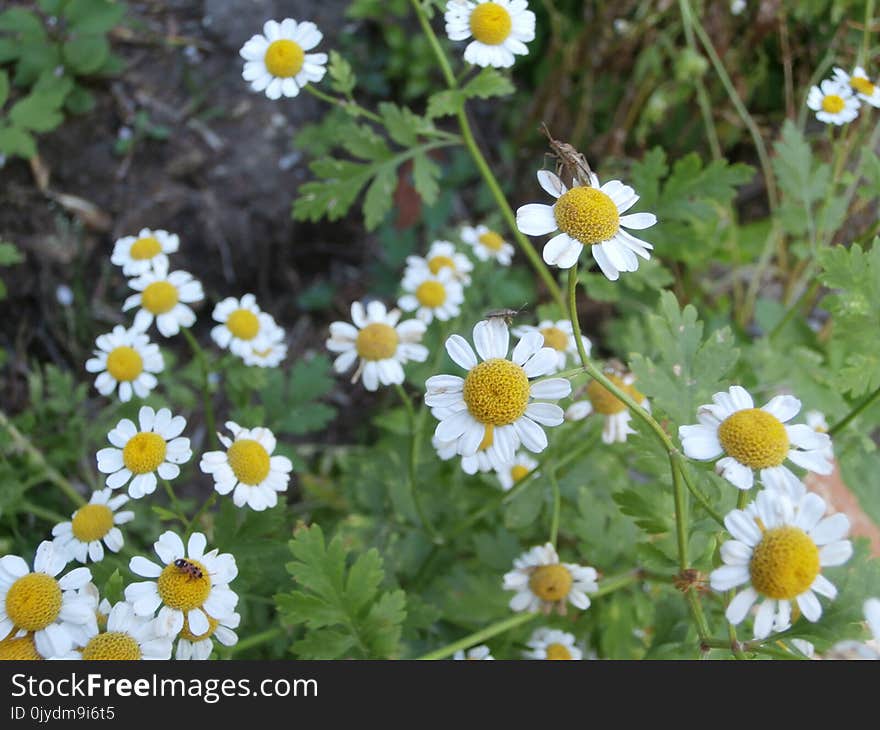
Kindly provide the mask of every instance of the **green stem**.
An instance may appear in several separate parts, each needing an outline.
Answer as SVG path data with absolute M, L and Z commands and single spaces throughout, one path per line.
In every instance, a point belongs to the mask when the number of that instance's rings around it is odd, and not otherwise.
M 80 506 L 86 504 L 86 499 L 80 495 L 70 482 L 53 467 L 49 464 L 43 453 L 25 436 L 19 431 L 3 411 L 0 411 L 0 424 L 9 434 L 15 446 L 20 450 L 26 453 L 43 471 L 47 480 L 59 488 L 75 505 Z
M 420 660 L 433 660 L 444 659 L 455 654 L 458 650 L 464 650 L 510 630 L 534 620 L 539 614 L 535 613 L 520 613 L 491 625 L 467 636 L 462 639 L 419 657 Z
M 420 522 L 423 529 L 428 532 L 435 543 L 440 545 L 444 542 L 443 537 L 437 531 L 428 517 L 421 502 L 420 492 L 417 486 L 417 462 L 420 443 L 420 437 L 422 424 L 421 419 L 417 419 L 412 402 L 401 384 L 395 384 L 395 388 L 407 412 L 412 437 L 410 441 L 410 447 L 408 465 L 408 480 L 410 495 Z
M 867 0 L 865 11 L 865 17 L 861 49 L 859 56 L 859 65 L 867 68 L 870 55 L 869 51 L 870 47 L 870 29 L 874 19 L 874 8 L 875 4 L 874 0 Z
M 463 141 L 482 176 L 519 247 L 529 260 L 532 266 L 544 282 L 551 295 L 563 312 L 565 308 L 562 293 L 558 284 L 527 237 L 519 231 L 516 222 L 516 217 L 488 163 L 475 140 L 464 106 L 462 105 L 456 113 Z M 458 84 L 448 59 L 424 12 L 419 0 L 411 0 L 411 4 L 442 72 L 447 85 L 451 89 L 457 88 Z
M 320 90 L 313 84 L 306 84 L 303 89 L 313 96 L 332 105 L 339 107 L 354 117 L 362 116 L 372 121 L 382 124 L 383 120 L 379 115 L 361 106 L 355 102 L 338 97 L 335 97 Z
M 550 468 L 547 472 L 548 478 L 551 484 L 553 497 L 553 505 L 550 530 L 550 536 L 549 540 L 555 549 L 557 544 L 558 532 L 561 508 L 561 496 L 558 482 L 554 473 L 554 469 Z
M 199 520 L 202 516 L 215 502 L 217 498 L 217 491 L 212 491 L 212 492 L 205 501 L 189 522 L 183 539 L 185 543 L 189 537 L 194 531 L 198 524 Z
M 169 498 L 173 510 L 184 523 L 185 525 L 187 522 L 185 516 L 185 512 L 182 508 L 178 499 L 177 498 L 169 481 L 161 478 L 159 480 Z
M 21 506 L 23 514 L 31 514 L 44 520 L 50 523 L 60 523 L 69 522 L 71 518 L 62 515 L 52 510 L 44 508 L 29 501 L 22 501 Z
M 768 655 L 778 659 L 793 660 L 802 660 L 805 658 L 788 651 L 774 647 L 768 646 L 755 642 L 747 642 L 741 645 L 741 652 L 750 652 Z M 708 638 L 701 639 L 701 647 L 708 649 L 724 649 L 736 653 L 734 647 L 730 644 L 729 640 Z
M 210 373 L 206 356 L 204 351 L 188 328 L 182 328 L 181 330 L 199 364 L 202 376 L 202 389 L 208 445 L 218 446 L 211 390 L 209 377 Z
M 834 436 L 860 414 L 874 403 L 880 396 L 880 387 L 870 394 L 849 412 L 846 416 L 831 427 L 828 432 L 829 436 Z
M 719 525 L 724 526 L 724 520 L 722 515 L 714 508 L 706 495 L 693 483 L 686 463 L 680 453 L 675 456 L 675 458 L 679 469 L 684 480 L 685 484 L 690 492 L 703 508 Z
M 272 641 L 285 635 L 285 629 L 281 627 L 276 626 L 241 640 L 236 644 L 228 648 L 221 650 L 224 658 L 230 658 L 234 655 L 258 646 Z

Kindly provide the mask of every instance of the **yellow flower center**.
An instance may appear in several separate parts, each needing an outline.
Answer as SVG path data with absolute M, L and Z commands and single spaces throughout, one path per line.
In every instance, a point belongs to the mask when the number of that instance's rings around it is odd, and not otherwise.
M 58 582 L 52 577 L 44 573 L 31 573 L 17 579 L 8 590 L 6 597 L 6 613 L 16 627 L 28 631 L 37 631 L 43 629 L 55 621 L 59 615 L 62 603 L 62 593 Z
M 172 310 L 177 304 L 179 300 L 179 293 L 177 287 L 166 281 L 157 281 L 148 285 L 141 294 L 142 306 L 154 315 L 158 315 L 166 313 Z
M 558 351 L 565 351 L 568 346 L 568 335 L 562 330 L 554 326 L 550 326 L 542 329 L 540 331 L 544 338 L 544 346 L 553 348 Z
M 363 359 L 371 361 L 385 360 L 393 357 L 397 349 L 399 338 L 395 328 L 383 323 L 372 323 L 360 330 L 357 337 L 355 345 L 357 352 Z
M 489 448 L 493 445 L 494 439 L 494 426 L 490 424 L 486 424 L 484 431 L 484 436 L 477 450 L 485 450 Z
M 17 638 L 8 638 L 0 642 L 0 661 L 5 660 L 41 660 L 42 658 L 37 652 L 34 640 L 32 634 Z
M 201 570 L 201 577 L 195 577 L 190 571 L 176 566 L 173 562 L 167 565 L 158 578 L 157 583 L 158 592 L 164 604 L 168 607 L 186 612 L 201 607 L 210 594 L 211 588 L 211 582 L 208 571 L 203 564 L 191 559 L 186 561 Z
M 471 32 L 476 40 L 487 45 L 498 45 L 504 42 L 511 33 L 512 21 L 510 14 L 505 8 L 493 2 L 488 2 L 477 6 L 471 14 L 469 22 Z
M 843 98 L 838 95 L 832 94 L 824 96 L 822 103 L 822 109 L 826 112 L 833 114 L 841 112 L 845 107 L 845 102 Z
M 165 458 L 167 449 L 166 441 L 158 434 L 150 432 L 139 432 L 128 441 L 123 449 L 123 460 L 125 467 L 135 474 L 143 474 L 155 471 Z
M 866 96 L 871 96 L 874 94 L 875 86 L 869 79 L 862 77 L 852 77 L 850 80 L 851 87 L 860 93 Z
M 784 425 L 776 417 L 761 409 L 753 408 L 736 412 L 723 421 L 719 427 L 718 434 L 719 441 L 727 454 L 735 458 L 738 462 L 754 469 L 762 469 L 781 465 L 789 450 L 789 439 Z
M 241 340 L 251 340 L 259 333 L 260 326 L 258 317 L 252 311 L 245 309 L 237 309 L 230 314 L 227 319 L 226 324 L 227 329 L 237 338 Z
M 304 64 L 305 52 L 299 44 L 291 40 L 281 39 L 272 42 L 266 50 L 264 61 L 267 69 L 274 77 L 285 78 L 292 77 L 299 73 Z
M 501 358 L 494 358 L 478 364 L 467 373 L 463 388 L 463 398 L 471 415 L 481 423 L 500 426 L 512 423 L 522 416 L 527 407 L 530 391 L 528 379 L 522 367 L 508 360 Z
M 106 504 L 87 504 L 77 510 L 72 519 L 72 531 L 77 540 L 86 543 L 102 539 L 113 527 L 113 512 Z
M 520 464 L 516 464 L 511 468 L 510 473 L 511 477 L 515 483 L 517 483 L 528 475 L 530 471 L 528 467 Z
M 268 475 L 270 470 L 270 456 L 266 450 L 258 441 L 251 439 L 241 439 L 235 441 L 228 450 L 227 455 L 230 467 L 238 480 L 246 485 L 253 486 L 260 484 Z
M 161 245 L 155 237 L 150 236 L 139 238 L 132 243 L 130 250 L 130 256 L 136 260 L 146 260 L 151 259 L 162 251 Z
M 447 256 L 438 255 L 431 258 L 428 263 L 429 270 L 434 274 L 438 274 L 441 269 L 445 267 L 455 270 L 455 265 L 453 259 Z
M 627 409 L 625 404 L 596 380 L 592 380 L 587 386 L 586 394 L 596 412 L 603 415 L 614 415 Z M 610 381 L 640 404 L 645 397 L 631 385 L 625 383 L 620 376 L 613 374 L 606 374 Z
M 818 547 L 809 535 L 800 528 L 792 526 L 782 526 L 765 531 L 761 540 L 755 548 L 749 566 L 751 581 L 754 589 L 764 596 L 779 600 L 791 600 L 808 590 L 820 571 L 820 560 Z
M 185 616 L 183 627 L 179 635 L 180 638 L 193 642 L 195 642 L 210 638 L 214 633 L 219 623 L 217 620 L 206 614 L 209 624 L 208 630 L 202 634 L 198 635 L 194 635 L 191 631 L 188 623 L 188 619 Z
M 446 290 L 441 282 L 428 280 L 424 282 L 417 287 L 415 295 L 421 305 L 432 309 L 440 306 L 446 301 Z
M 109 632 L 98 634 L 91 639 L 82 650 L 82 660 L 138 660 L 142 658 L 140 647 L 137 641 L 127 633 L 121 632 Z
M 504 241 L 500 235 L 493 231 L 488 231 L 482 234 L 478 237 L 478 241 L 486 248 L 492 251 L 499 251 L 503 247 Z
M 120 346 L 115 348 L 108 354 L 107 361 L 107 370 L 114 379 L 121 382 L 135 380 L 143 371 L 143 361 L 141 355 L 133 348 L 129 346 Z
M 570 651 L 565 645 L 557 643 L 551 643 L 546 648 L 546 660 L 571 660 L 572 658 Z
M 556 221 L 560 230 L 585 245 L 591 245 L 603 242 L 612 238 L 619 228 L 619 213 L 616 205 L 608 195 L 597 188 L 578 185 L 560 196 L 554 208 Z
M 553 564 L 539 566 L 533 570 L 529 580 L 529 586 L 532 592 L 544 601 L 553 602 L 565 600 L 570 590 L 573 582 L 570 572 L 561 564 Z

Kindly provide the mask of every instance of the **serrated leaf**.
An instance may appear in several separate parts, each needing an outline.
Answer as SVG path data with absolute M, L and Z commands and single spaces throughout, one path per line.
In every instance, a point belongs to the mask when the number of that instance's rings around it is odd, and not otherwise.
M 24 256 L 20 250 L 13 244 L 8 242 L 0 241 L 0 266 L 9 266 L 24 262 Z
M 515 93 L 515 86 L 509 78 L 493 67 L 485 67 L 462 88 L 466 98 L 480 98 L 484 99 L 493 97 L 509 95 Z
M 404 147 L 411 147 L 417 145 L 419 135 L 427 135 L 437 130 L 431 120 L 416 114 L 406 107 L 401 107 L 389 102 L 381 102 L 378 108 L 386 129 L 392 140 Z
M 103 66 L 110 53 L 110 46 L 105 36 L 99 34 L 77 33 L 68 39 L 62 46 L 62 55 L 65 63 L 76 75 L 87 75 L 95 72 Z
M 413 157 L 413 183 L 416 190 L 426 205 L 431 206 L 436 202 L 439 194 L 439 179 L 441 172 L 440 167 L 435 163 L 424 153 L 419 153 Z
M 346 138 L 342 140 L 342 146 L 353 156 L 366 161 L 378 161 L 387 159 L 391 153 L 384 139 L 371 128 L 365 125 L 361 125 L 350 129 Z
M 331 88 L 336 92 L 347 96 L 352 92 L 356 84 L 356 78 L 351 65 L 340 53 L 331 49 L 327 69 L 331 82 Z
M 430 95 L 427 106 L 426 116 L 431 119 L 445 116 L 449 116 L 457 114 L 465 100 L 465 96 L 461 90 L 444 90 Z
M 323 179 L 307 182 L 300 186 L 297 197 L 294 201 L 292 211 L 294 219 L 317 222 L 323 218 L 333 221 L 342 218 L 348 211 L 372 175 L 372 167 L 364 164 L 330 158 L 323 158 L 314 162 L 310 166 L 313 172 Z
M 367 230 L 372 231 L 379 225 L 391 209 L 393 204 L 393 196 L 398 183 L 397 167 L 388 165 L 380 168 L 367 189 L 363 204 L 364 223 Z
M 36 155 L 37 152 L 35 142 L 32 136 L 24 130 L 16 127 L 5 127 L 0 126 L 0 153 L 10 156 L 18 156 L 28 159 Z
M 338 659 L 346 656 L 355 645 L 355 637 L 341 631 L 326 629 L 312 630 L 304 637 L 294 642 L 291 647 L 291 651 L 299 658 L 307 660 L 325 660 Z

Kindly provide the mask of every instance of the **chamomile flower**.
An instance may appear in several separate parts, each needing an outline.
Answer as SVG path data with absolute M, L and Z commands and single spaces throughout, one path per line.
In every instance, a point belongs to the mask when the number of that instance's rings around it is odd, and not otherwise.
M 279 328 L 278 335 L 253 345 L 242 356 L 245 365 L 266 368 L 276 368 L 287 356 L 287 346 L 284 340 L 283 330 Z
M 592 604 L 588 595 L 598 589 L 596 569 L 569 563 L 561 563 L 553 545 L 549 542 L 542 546 L 536 546 L 514 560 L 514 569 L 504 575 L 503 589 L 516 591 L 509 604 L 510 610 L 550 613 L 555 608 L 561 616 L 566 613 L 566 604 L 570 603 L 580 610 L 586 610 Z
M 833 71 L 834 79 L 842 85 L 846 85 L 850 87 L 860 101 L 864 102 L 876 108 L 880 108 L 880 86 L 872 82 L 863 67 L 857 65 L 851 74 L 847 74 L 842 68 L 835 67 Z
M 566 409 L 565 418 L 571 421 L 581 420 L 594 413 L 604 416 L 602 440 L 606 444 L 627 442 L 627 436 L 636 432 L 630 425 L 632 418 L 631 414 L 625 403 L 619 399 L 596 380 L 591 380 L 585 391 L 586 398 L 574 402 Z M 620 374 L 613 372 L 605 372 L 607 377 L 644 409 L 650 411 L 649 400 L 634 387 L 634 377 L 630 374 Z
M 320 43 L 323 36 L 314 23 L 286 18 L 280 22 L 269 20 L 263 25 L 263 34 L 255 34 L 244 44 L 239 53 L 246 61 L 242 75 L 254 91 L 265 92 L 269 99 L 276 100 L 282 96 L 295 97 L 308 82 L 317 83 L 325 76 L 328 57 L 326 53 L 307 53 Z
M 537 174 L 538 182 L 545 191 L 557 200 L 553 205 L 535 203 L 522 206 L 517 210 L 517 226 L 522 233 L 537 236 L 559 232 L 544 245 L 542 254 L 544 262 L 567 270 L 576 264 L 585 245 L 590 247 L 592 255 L 604 275 L 611 281 L 618 280 L 620 272 L 633 272 L 639 268 L 638 256 L 649 260 L 651 244 L 628 233 L 624 228 L 640 230 L 653 226 L 658 220 L 653 213 L 642 212 L 622 215 L 640 199 L 633 189 L 617 180 L 608 181 L 600 187 L 598 178 L 591 172 L 591 186 L 577 185 L 569 189 L 555 173 L 541 169 Z
M 801 402 L 791 395 L 779 395 L 760 408 L 755 408 L 752 397 L 741 386 L 731 386 L 727 392 L 713 394 L 713 404 L 701 405 L 697 412 L 698 424 L 679 427 L 679 434 L 685 455 L 696 460 L 710 461 L 724 455 L 716 464 L 716 470 L 737 488 L 747 490 L 753 486 L 755 469 L 760 472 L 762 481 L 766 480 L 769 472 L 776 471 L 779 477 L 795 485 L 799 480 L 783 463 L 787 459 L 804 468 L 819 474 L 831 474 L 833 467 L 826 455 L 830 440 L 827 434 L 819 433 L 805 424 L 785 425 L 800 412 Z
M 125 599 L 131 603 L 136 615 L 152 617 L 158 608 L 158 624 L 165 635 L 172 639 L 183 630 L 185 622 L 191 632 L 198 637 L 211 629 L 209 617 L 219 621 L 231 618 L 239 598 L 227 585 L 237 576 L 238 571 L 234 557 L 228 553 L 219 553 L 217 548 L 205 553 L 206 536 L 198 531 L 191 535 L 186 546 L 178 535 L 166 530 L 154 544 L 154 549 L 160 560 L 158 564 L 140 556 L 133 557 L 129 564 L 130 570 L 137 575 L 153 579 L 129 584 L 125 589 Z
M 277 325 L 271 315 L 261 311 L 253 294 L 247 293 L 239 299 L 229 297 L 216 304 L 211 317 L 220 323 L 211 329 L 211 337 L 217 345 L 243 358 L 250 355 L 255 348 L 264 348 L 268 343 L 283 339 L 283 333 Z
M 186 425 L 186 420 L 181 416 L 173 416 L 169 408 L 163 408 L 156 411 L 148 406 L 142 406 L 138 413 L 138 425 L 127 419 L 123 419 L 108 434 L 108 439 L 113 446 L 99 450 L 97 454 L 98 470 L 108 475 L 104 483 L 111 489 L 118 489 L 128 483 L 128 494 L 135 500 L 155 491 L 158 477 L 168 480 L 175 479 L 180 473 L 179 465 L 187 462 L 192 456 L 189 438 L 180 436 Z
M 830 429 L 824 414 L 817 410 L 806 411 L 804 415 L 807 426 L 808 426 L 818 433 L 827 434 Z M 824 455 L 827 461 L 831 462 L 834 458 L 832 441 L 831 443 L 830 437 L 824 450 Z
M 0 661 L 8 660 L 13 661 L 33 661 L 45 659 L 37 650 L 33 633 L 26 633 L 20 636 L 11 635 L 0 641 Z
M 125 601 L 120 601 L 111 608 L 107 616 L 106 627 L 100 631 L 94 626 L 88 640 L 82 648 L 59 658 L 91 661 L 98 660 L 171 660 L 172 639 L 160 633 L 155 618 L 136 615 L 132 605 Z
M 152 230 L 144 227 L 136 236 L 128 236 L 118 239 L 115 243 L 111 258 L 112 263 L 122 267 L 122 273 L 127 276 L 139 276 L 149 271 L 156 266 L 168 266 L 168 255 L 177 251 L 179 246 L 179 237 L 164 230 Z
M 164 369 L 164 361 L 158 345 L 150 342 L 148 336 L 136 328 L 127 329 L 121 325 L 117 325 L 110 333 L 100 335 L 96 340 L 97 349 L 93 351 L 95 357 L 88 359 L 85 365 L 87 372 L 99 374 L 95 380 L 95 386 L 101 395 L 108 396 L 118 388 L 119 401 L 127 402 L 135 395 L 145 399 L 158 382 L 155 375 Z
M 202 471 L 214 477 L 216 490 L 220 495 L 232 494 L 234 504 L 238 507 L 248 506 L 256 511 L 262 511 L 277 505 L 279 492 L 286 491 L 293 465 L 288 457 L 273 454 L 277 441 L 269 429 L 262 427 L 247 430 L 231 420 L 224 425 L 232 434 L 232 439 L 218 433 L 218 437 L 226 450 L 206 452 L 202 457 L 200 467 Z
M 0 636 L 8 637 L 14 632 L 26 632 L 33 635 L 34 645 L 38 654 L 45 658 L 65 654 L 78 643 L 86 629 L 97 621 L 87 599 L 76 592 L 91 580 L 91 571 L 85 567 L 76 568 L 59 577 L 68 562 L 68 554 L 50 541 L 44 541 L 37 547 L 32 572 L 25 560 L 18 556 L 8 555 L 0 558 Z
M 494 660 L 494 659 L 488 646 L 484 645 L 478 645 L 480 646 L 473 647 L 466 652 L 463 650 L 455 651 L 453 658 L 455 660 Z
M 445 13 L 446 32 L 450 40 L 461 41 L 474 38 L 465 49 L 464 58 L 466 62 L 483 67 L 507 68 L 514 64 L 515 55 L 528 55 L 526 43 L 534 40 L 536 17 L 529 9 L 526 0 L 448 0 Z
M 880 598 L 869 598 L 864 602 L 863 610 L 868 626 L 873 636 L 874 640 L 880 642 Z
M 134 517 L 134 511 L 117 511 L 129 500 L 125 494 L 112 497 L 112 489 L 104 489 L 93 492 L 88 504 L 84 505 L 74 512 L 71 521 L 58 524 L 52 530 L 54 541 L 63 550 L 67 552 L 71 559 L 81 563 L 102 561 L 104 556 L 104 545 L 114 553 L 119 553 L 124 543 L 123 535 L 118 526 L 131 521 Z
M 811 623 L 820 620 L 822 608 L 816 594 L 832 599 L 838 594 L 833 584 L 821 574 L 822 567 L 842 565 L 852 554 L 852 544 L 843 538 L 849 530 L 849 521 L 845 514 L 837 513 L 825 518 L 826 504 L 817 494 L 809 492 L 796 501 L 780 490 L 764 489 L 745 510 L 733 509 L 723 520 L 732 538 L 720 546 L 723 565 L 710 573 L 710 586 L 718 592 L 746 586 L 730 601 L 725 616 L 734 625 L 741 623 L 757 600 L 763 599 L 754 620 L 754 637 L 762 640 L 774 630 L 780 631 L 790 627 L 793 603 Z
M 423 362 L 427 359 L 428 351 L 420 342 L 426 330 L 426 323 L 414 318 L 399 323 L 401 312 L 397 308 L 387 312 L 385 305 L 377 301 L 372 301 L 365 307 L 359 301 L 351 304 L 351 317 L 353 324 L 339 321 L 330 324 L 330 337 L 325 344 L 330 352 L 339 353 L 334 362 L 334 368 L 338 374 L 345 372 L 359 359 L 358 365 L 351 379 L 352 384 L 362 377 L 365 388 L 369 391 L 376 391 L 380 385 L 402 384 L 404 380 L 403 366 L 407 361 Z
M 501 469 L 496 469 L 496 473 L 504 491 L 509 491 L 514 485 L 522 480 L 538 467 L 538 462 L 534 459 L 524 452 L 520 451 L 516 455 L 513 461 L 505 466 Z
M 561 378 L 550 378 L 531 384 L 529 380 L 546 374 L 552 370 L 556 361 L 556 351 L 543 346 L 543 337 L 537 333 L 528 333 L 517 343 L 508 361 L 509 331 L 504 322 L 494 319 L 478 321 L 473 330 L 473 340 L 482 362 L 478 362 L 477 355 L 465 339 L 453 334 L 445 343 L 447 352 L 455 363 L 468 371 L 464 378 L 453 375 L 436 375 L 426 381 L 425 403 L 430 407 L 445 409 L 434 434 L 442 442 L 455 441 L 457 452 L 463 456 L 475 455 L 486 436 L 487 429 L 491 426 L 493 441 L 502 459 L 512 460 L 520 442 L 531 452 L 542 452 L 549 442 L 542 426 L 557 426 L 563 422 L 563 411 L 557 404 L 533 401 L 557 400 L 571 394 L 570 382 Z
M 426 270 L 435 275 L 445 268 L 450 269 L 458 280 L 464 285 L 468 285 L 471 280 L 469 273 L 473 270 L 473 264 L 465 254 L 458 252 L 451 242 L 443 240 L 433 242 L 425 257 L 415 256 L 408 256 L 406 260 L 407 268 L 404 279 L 411 269 L 421 275 Z
M 542 627 L 535 630 L 527 643 L 529 650 L 523 653 L 524 659 L 545 660 L 583 660 L 583 651 L 576 646 L 576 639 L 573 634 L 556 629 Z
M 195 313 L 188 305 L 202 300 L 204 296 L 202 285 L 187 272 L 181 271 L 168 272 L 167 262 L 159 262 L 154 265 L 153 269 L 129 281 L 129 286 L 137 292 L 126 299 L 123 305 L 123 312 L 139 307 L 134 319 L 134 327 L 145 332 L 155 319 L 158 331 L 165 337 L 170 337 L 179 333 L 181 327 L 190 328 L 196 321 Z
M 463 287 L 453 271 L 448 268 L 442 268 L 435 274 L 426 268 L 422 269 L 409 268 L 406 272 L 401 285 L 405 293 L 398 301 L 398 307 L 407 312 L 415 312 L 417 318 L 429 325 L 435 318 L 441 321 L 447 321 L 460 313 L 460 306 L 464 300 Z
M 493 259 L 503 266 L 509 266 L 514 252 L 514 247 L 503 239 L 501 235 L 483 224 L 475 227 L 464 226 L 461 230 L 460 235 L 462 241 L 472 246 L 474 254 L 480 261 L 487 261 Z
M 852 121 L 857 117 L 860 104 L 858 97 L 854 96 L 850 86 L 831 79 L 824 79 L 819 86 L 813 86 L 810 90 L 807 97 L 807 106 L 816 113 L 816 117 L 819 121 L 829 124 L 842 125 Z
M 175 651 L 175 660 L 207 660 L 210 656 L 213 649 L 213 643 L 212 638 L 217 640 L 223 646 L 234 646 L 238 641 L 238 636 L 235 631 L 239 626 L 241 617 L 236 611 L 219 621 L 208 616 L 209 627 L 207 631 L 199 634 L 192 633 L 186 620 L 180 633 Z
M 558 372 L 565 369 L 570 355 L 574 361 L 578 361 L 579 355 L 571 321 L 567 320 L 554 321 L 550 320 L 542 320 L 538 326 L 524 325 L 512 330 L 514 335 L 521 338 L 529 332 L 538 332 L 544 337 L 544 346 L 553 348 L 557 354 L 557 363 L 553 372 Z M 582 335 L 581 337 L 587 356 L 591 351 L 591 341 Z

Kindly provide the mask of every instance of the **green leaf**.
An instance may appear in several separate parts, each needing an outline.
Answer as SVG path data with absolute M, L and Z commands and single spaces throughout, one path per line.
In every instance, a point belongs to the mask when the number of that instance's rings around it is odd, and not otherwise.
M 465 100 L 464 95 L 461 90 L 444 90 L 433 94 L 429 98 L 426 112 L 426 116 L 431 119 L 444 116 L 451 116 L 457 114 Z
M 16 246 L 12 243 L 0 241 L 0 266 L 11 266 L 20 263 L 24 261 L 24 256 Z
M 18 156 L 27 159 L 31 158 L 37 154 L 36 146 L 33 137 L 27 132 L 16 127 L 5 127 L 0 126 L 0 153 L 10 156 Z
M 94 108 L 96 101 L 93 93 L 77 85 L 68 96 L 65 101 L 65 108 L 73 114 L 84 114 L 90 111 Z
M 107 600 L 111 606 L 124 599 L 124 585 L 122 576 L 117 568 L 108 578 L 105 582 L 103 588 L 100 593 L 101 597 Z
M 343 147 L 353 156 L 367 161 L 383 160 L 389 158 L 391 153 L 384 139 L 370 127 L 364 125 L 353 128 L 342 142 Z
M 430 134 L 437 130 L 431 120 L 416 114 L 406 107 L 401 107 L 389 102 L 381 102 L 378 108 L 387 132 L 393 141 L 404 147 L 412 147 L 417 144 L 419 136 Z
M 436 202 L 439 194 L 439 179 L 441 172 L 440 167 L 423 153 L 419 153 L 413 157 L 413 182 L 416 190 L 426 205 L 431 206 Z
M 9 87 L 9 81 L 8 76 L 5 71 L 0 71 L 0 108 L 4 105 L 8 97 Z
M 398 182 L 397 168 L 393 166 L 383 166 L 375 177 L 368 188 L 364 199 L 363 210 L 365 226 L 368 231 L 372 231 L 380 224 L 392 207 L 393 203 L 393 198 Z
M 509 78 L 493 67 L 485 67 L 463 87 L 465 98 L 479 98 L 484 99 L 501 96 L 506 96 L 515 93 L 515 86 Z
M 329 63 L 327 68 L 331 83 L 331 88 L 336 92 L 347 96 L 352 92 L 356 84 L 356 77 L 350 64 L 340 53 L 335 50 L 330 50 Z
M 295 220 L 307 220 L 316 222 L 325 217 L 331 221 L 340 219 L 345 215 L 371 177 L 372 169 L 369 165 L 331 158 L 322 158 L 311 163 L 310 168 L 321 179 L 305 183 L 299 187 L 298 195 L 293 204 L 292 214 Z
M 45 38 L 45 31 L 42 23 L 38 16 L 32 12 L 26 9 L 13 7 L 0 14 L 0 31 L 6 31 L 37 36 L 41 38 Z
M 126 11 L 124 2 L 115 0 L 70 0 L 64 8 L 63 14 L 71 24 L 77 32 L 88 33 L 105 33 L 117 25 L 124 16 Z
M 105 63 L 110 53 L 110 47 L 108 41 L 103 35 L 95 34 L 81 34 L 77 33 L 64 43 L 62 49 L 63 58 L 66 65 L 77 75 L 87 75 L 95 72 Z

